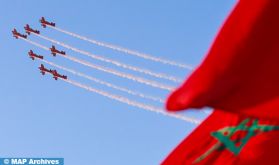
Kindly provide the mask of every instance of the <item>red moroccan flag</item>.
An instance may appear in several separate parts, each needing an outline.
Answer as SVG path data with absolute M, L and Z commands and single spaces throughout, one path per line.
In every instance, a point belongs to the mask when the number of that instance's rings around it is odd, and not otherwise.
M 244 164 L 279 164 L 279 0 L 240 0 L 235 8 L 221 29 L 206 58 L 183 85 L 171 94 L 167 102 L 167 110 L 174 111 L 190 108 L 194 108 L 211 107 L 217 110 L 207 119 L 188 137 L 167 157 L 163 164 L 167 165 L 194 164 Z
M 240 0 L 237 6 L 229 17 L 220 31 L 207 56 L 203 62 L 184 84 L 174 92 L 170 96 L 167 103 L 167 109 L 171 111 L 179 110 L 189 108 L 201 108 L 207 106 L 228 111 L 246 114 L 262 118 L 267 118 L 279 120 L 279 0 Z
M 176 148 L 166 159 L 161 165 L 189 165 L 191 164 L 206 165 L 275 165 L 279 164 L 279 121 L 261 120 L 231 113 L 216 110 L 213 114 L 206 119 L 199 127 Z

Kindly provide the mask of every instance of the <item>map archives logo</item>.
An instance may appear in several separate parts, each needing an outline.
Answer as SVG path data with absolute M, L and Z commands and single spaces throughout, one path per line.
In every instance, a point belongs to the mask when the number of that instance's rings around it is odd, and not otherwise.
M 0 158 L 0 165 L 64 165 L 64 158 Z

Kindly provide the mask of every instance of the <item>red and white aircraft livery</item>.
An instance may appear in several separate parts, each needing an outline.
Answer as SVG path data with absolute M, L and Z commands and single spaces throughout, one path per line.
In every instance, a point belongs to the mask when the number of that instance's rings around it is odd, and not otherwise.
M 40 20 L 41 25 L 45 28 L 47 27 L 45 26 L 51 26 L 55 27 L 55 23 L 46 21 L 44 17 L 43 16 Z
M 52 70 L 50 69 L 45 68 L 43 64 L 42 63 L 40 67 L 37 68 L 39 68 L 41 73 L 43 74 L 41 75 L 45 75 L 46 72 L 52 74 Z
M 55 56 L 57 55 L 55 54 L 65 55 L 66 54 L 65 51 L 60 51 L 55 48 L 56 47 L 52 45 L 52 47 L 50 49 L 52 55 Z
M 30 24 L 26 24 L 26 26 L 24 28 L 27 34 L 30 35 L 32 33 L 40 34 L 40 31 L 38 30 L 33 29 L 28 25 Z
M 53 78 L 56 80 L 58 80 L 58 78 L 65 79 L 67 79 L 67 76 L 59 74 L 56 70 L 53 70 L 45 68 L 43 64 L 41 64 L 41 66 L 39 68 L 43 76 L 44 75 L 45 75 L 46 72 L 53 75 Z
M 30 50 L 28 53 L 30 58 L 33 60 L 35 60 L 35 58 L 42 59 L 43 59 L 43 56 L 39 55 L 38 55 L 32 52 L 34 51 Z
M 53 78 L 56 80 L 59 78 L 63 79 L 67 79 L 67 76 L 59 74 L 56 70 L 52 70 Z
M 17 39 L 20 37 L 21 38 L 22 38 L 26 39 L 27 37 L 27 35 L 22 34 L 18 32 L 16 32 L 18 31 L 14 28 L 12 32 L 14 37 Z

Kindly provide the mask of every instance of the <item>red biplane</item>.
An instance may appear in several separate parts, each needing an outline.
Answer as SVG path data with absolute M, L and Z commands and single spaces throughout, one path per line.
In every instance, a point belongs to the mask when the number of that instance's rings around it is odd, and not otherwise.
M 14 37 L 17 39 L 20 37 L 26 39 L 27 37 L 27 35 L 22 34 L 18 32 L 16 32 L 18 31 L 14 28 L 12 32 Z
M 66 54 L 65 51 L 60 51 L 55 48 L 56 47 L 52 45 L 52 47 L 50 49 L 52 55 L 55 56 L 57 55 L 55 54 L 59 54 L 64 55 Z
M 41 75 L 45 75 L 46 72 L 50 73 L 51 74 L 52 74 L 52 70 L 50 69 L 45 68 L 43 64 L 41 64 L 40 68 L 39 66 L 40 72 L 43 74 Z
M 52 70 L 53 78 L 56 80 L 59 78 L 63 79 L 67 79 L 67 76 L 59 74 L 56 70 Z
M 40 31 L 39 30 L 35 30 L 30 27 L 29 24 L 26 24 L 26 26 L 24 28 L 27 34 L 30 35 L 32 33 L 40 34 Z
M 45 28 L 47 27 L 45 26 L 51 26 L 55 27 L 55 23 L 46 21 L 44 17 L 43 16 L 40 20 L 41 25 Z
M 43 56 L 39 55 L 38 55 L 32 52 L 34 51 L 30 50 L 28 53 L 30 58 L 33 60 L 35 60 L 35 58 L 43 59 Z

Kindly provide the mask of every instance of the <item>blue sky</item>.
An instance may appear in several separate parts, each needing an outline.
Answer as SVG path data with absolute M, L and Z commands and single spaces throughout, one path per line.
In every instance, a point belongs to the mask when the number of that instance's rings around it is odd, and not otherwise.
M 58 57 L 54 58 L 50 56 L 48 52 L 39 49 L 21 40 L 17 40 L 12 37 L 11 31 L 14 27 L 23 33 L 23 27 L 27 22 L 33 27 L 40 30 L 42 34 L 90 52 L 94 53 L 132 65 L 170 74 L 183 78 L 189 75 L 191 71 L 181 69 L 144 60 L 90 44 L 50 29 L 43 29 L 37 20 L 42 16 L 56 23 L 58 27 L 92 38 L 153 55 L 159 57 L 169 59 L 194 66 L 198 65 L 208 50 L 219 28 L 235 3 L 234 0 L 199 1 L 181 0 L 171 1 L 147 0 L 135 1 L 121 0 L 117 1 L 109 0 L 87 0 L 77 1 L 61 0 L 57 1 L 17 0 L 5 0 L 1 2 L 0 18 L 1 22 L 0 31 L 1 58 L 0 63 L 0 73 L 1 77 L 0 86 L 0 109 L 1 113 L 0 128 L 1 132 L 0 143 L 0 157 L 64 157 L 66 164 L 96 164 L 100 165 L 121 164 L 159 164 L 177 144 L 197 126 L 172 118 L 149 112 L 114 101 L 71 85 L 61 81 L 55 81 L 49 76 L 42 76 L 37 69 L 41 62 L 29 60 L 27 52 L 31 49 L 44 56 L 48 60 L 112 83 L 149 94 L 165 98 L 169 92 L 156 89 L 105 73 L 97 71 Z M 59 72 L 66 74 L 72 79 L 108 92 L 128 97 L 137 101 L 156 106 L 164 106 L 159 104 L 122 93 L 102 86 L 62 71 Z M 71 55 L 90 62 L 152 79 L 151 77 L 118 68 L 98 61 L 93 60 L 69 50 L 65 50 Z M 182 114 L 202 119 L 207 115 L 202 113 L 190 111 Z M 52 44 L 34 36 L 30 36 L 30 39 L 49 47 Z M 178 86 L 179 85 L 166 81 L 162 81 L 167 84 Z

